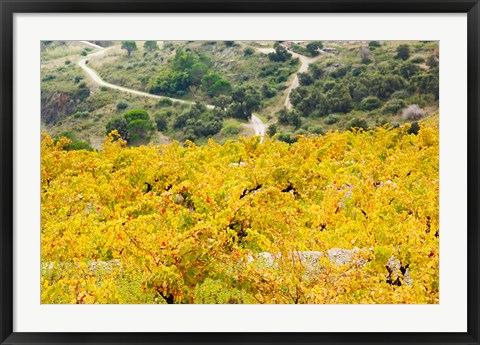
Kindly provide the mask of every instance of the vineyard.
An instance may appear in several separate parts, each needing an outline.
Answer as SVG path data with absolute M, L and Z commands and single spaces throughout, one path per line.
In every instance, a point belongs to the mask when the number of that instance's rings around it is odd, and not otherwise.
M 193 143 L 130 147 L 113 131 L 99 151 L 66 150 L 70 142 L 66 137 L 56 140 L 45 134 L 42 141 L 41 183 L 42 253 L 41 302 L 46 304 L 67 303 L 313 303 L 317 304 L 386 303 L 439 303 L 439 158 L 438 125 L 423 124 L 415 130 L 409 124 L 395 128 L 386 126 L 367 131 L 359 130 L 300 136 L 293 145 L 267 137 L 262 144 L 259 137 L 241 138 L 221 145 L 211 140 L 206 145 L 198 146 Z

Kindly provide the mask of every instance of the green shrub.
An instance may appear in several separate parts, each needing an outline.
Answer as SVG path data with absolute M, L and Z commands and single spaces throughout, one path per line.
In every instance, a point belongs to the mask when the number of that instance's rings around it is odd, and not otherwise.
M 338 122 L 339 120 L 338 116 L 334 115 L 335 114 L 330 114 L 325 118 L 324 123 L 328 125 L 332 125 Z
M 153 130 L 154 130 L 153 125 L 149 121 L 142 119 L 138 118 L 133 120 L 128 123 L 128 127 L 129 143 L 136 144 L 142 144 L 149 140 Z
M 266 84 L 263 84 L 261 89 L 262 95 L 265 98 L 271 98 L 275 96 L 277 92 L 275 88 L 270 85 L 265 83 Z
M 311 134 L 312 133 L 318 135 L 323 135 L 324 133 L 324 131 L 322 127 L 318 126 L 315 126 L 310 129 Z
M 140 120 L 149 121 L 149 119 L 150 119 L 148 114 L 145 110 L 141 109 L 133 109 L 135 110 L 131 110 L 125 113 L 124 116 L 127 122 L 128 123 L 136 120 Z
M 107 135 L 114 130 L 117 130 L 119 134 L 122 139 L 128 141 L 129 137 L 128 132 L 128 124 L 124 117 L 120 116 L 115 116 L 115 117 L 108 121 L 106 125 L 106 132 L 105 132 Z
M 282 108 L 277 114 L 277 118 L 279 123 L 283 125 L 290 125 L 295 127 L 298 128 L 301 126 L 302 122 L 299 115 L 297 111 L 293 110 L 289 110 L 285 108 Z
M 163 114 L 159 112 L 158 112 L 154 114 L 154 120 L 156 124 L 156 127 L 158 131 L 166 131 L 168 127 L 167 117 Z
M 285 142 L 290 144 L 294 143 L 298 141 L 298 139 L 291 135 L 293 134 L 290 133 L 280 133 L 276 138 L 277 140 Z
M 361 101 L 360 105 L 360 109 L 366 111 L 370 111 L 378 108 L 381 106 L 381 102 L 377 97 L 371 96 L 366 98 L 365 98 Z
M 422 56 L 418 56 L 418 55 L 413 57 L 409 60 L 413 63 L 417 64 L 424 63 L 425 61 L 425 60 Z
M 74 77 L 74 83 L 76 84 L 80 83 L 80 81 L 84 79 L 84 77 L 80 75 L 78 75 Z
M 277 41 L 274 46 L 275 51 L 274 53 L 270 53 L 268 54 L 268 58 L 272 61 L 278 62 L 282 62 L 290 60 L 292 58 L 292 54 L 288 52 L 288 50 L 279 43 Z
M 412 122 L 407 132 L 409 134 L 411 134 L 418 135 L 420 128 L 420 127 L 417 122 Z
M 368 125 L 367 123 L 364 119 L 354 118 L 347 122 L 347 123 L 345 127 L 346 130 L 357 129 L 361 129 L 366 130 L 368 129 Z
M 60 139 L 60 138 L 64 137 L 71 140 L 72 142 L 76 139 L 75 138 L 74 134 L 68 131 L 63 131 L 65 132 L 62 132 L 55 137 L 54 141 L 55 145 Z
M 42 82 L 44 82 L 56 79 L 55 75 L 49 74 L 48 74 L 43 77 L 42 78 Z
M 69 145 L 67 150 L 82 150 L 93 151 L 93 149 L 88 142 L 82 141 L 76 141 Z
M 277 132 L 278 128 L 276 123 L 272 123 L 274 124 L 270 124 L 267 129 L 267 134 L 270 136 L 274 136 Z
M 348 73 L 351 68 L 351 66 L 341 66 L 334 70 L 335 71 L 330 72 L 330 76 L 335 79 L 343 77 Z
M 252 48 L 250 47 L 246 47 L 248 48 L 245 48 L 243 52 L 244 54 L 244 56 L 250 56 L 254 54 L 255 50 Z
M 117 110 L 123 110 L 127 108 L 128 107 L 128 103 L 124 100 L 119 100 L 116 105 Z
M 84 141 L 78 141 L 73 133 L 66 131 L 68 132 L 63 132 L 56 136 L 53 143 L 57 143 L 60 139 L 62 136 L 71 140 L 70 144 L 63 147 L 63 149 L 67 151 L 78 150 L 85 150 L 92 151 L 93 149 L 90 145 L 90 144 Z
M 410 49 L 409 45 L 405 44 L 402 44 L 397 47 L 397 53 L 396 58 L 403 60 L 407 60 L 410 56 Z
M 391 96 L 392 99 L 405 99 L 409 97 L 410 96 L 408 92 L 409 91 L 403 90 L 398 90 L 400 91 L 395 91 Z
M 88 118 L 89 116 L 89 112 L 85 111 L 83 112 L 77 112 L 72 115 L 74 119 L 75 118 Z
M 157 106 L 172 106 L 173 102 L 171 99 L 167 98 L 162 98 L 157 102 Z
M 297 135 L 306 135 L 307 133 L 307 131 L 301 128 L 299 129 L 297 129 L 294 134 Z
M 146 50 L 151 52 L 152 51 L 158 50 L 158 46 L 156 41 L 145 41 L 143 46 L 144 50 Z
M 236 125 L 231 124 L 226 126 L 222 129 L 222 132 L 228 135 L 237 135 L 241 132 L 241 128 L 240 127 Z
M 403 100 L 399 99 L 394 99 L 389 101 L 383 106 L 382 111 L 385 114 L 391 114 L 395 115 L 399 113 L 405 106 L 405 102 Z

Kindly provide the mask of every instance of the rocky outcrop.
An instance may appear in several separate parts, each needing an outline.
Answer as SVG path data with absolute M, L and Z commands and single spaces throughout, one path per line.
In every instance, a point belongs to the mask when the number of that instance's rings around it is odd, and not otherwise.
M 293 251 L 289 257 L 292 261 L 299 260 L 299 262 L 308 266 L 314 266 L 319 262 L 320 258 L 327 257 L 332 264 L 341 265 L 356 263 L 362 266 L 368 261 L 360 256 L 362 256 L 362 249 L 356 247 L 351 250 L 338 248 L 334 248 L 329 250 L 325 253 L 317 251 Z M 247 263 L 255 262 L 263 264 L 268 267 L 274 267 L 276 261 L 282 258 L 282 253 L 273 254 L 268 252 L 262 252 L 252 256 L 248 256 Z
M 295 251 L 290 254 L 288 259 L 294 263 L 297 261 L 305 266 L 306 274 L 310 276 L 322 269 L 320 259 L 327 257 L 330 263 L 339 266 L 355 264 L 357 268 L 361 268 L 369 261 L 365 257 L 364 253 L 366 249 L 355 248 L 351 249 L 334 248 L 329 250 L 325 253 L 317 251 Z M 386 263 L 387 273 L 386 278 L 386 282 L 393 285 L 400 286 L 403 284 L 408 285 L 413 285 L 413 280 L 410 275 L 410 269 L 408 264 L 403 266 L 398 258 L 392 255 Z M 254 263 L 260 267 L 271 268 L 278 268 L 282 258 L 282 253 L 276 253 L 262 252 L 254 255 L 250 255 L 247 259 L 247 264 Z

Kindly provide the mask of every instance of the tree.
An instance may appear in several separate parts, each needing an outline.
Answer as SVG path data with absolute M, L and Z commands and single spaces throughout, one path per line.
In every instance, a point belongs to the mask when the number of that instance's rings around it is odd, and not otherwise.
M 366 121 L 364 119 L 354 118 L 353 117 L 346 125 L 346 130 L 357 129 L 361 129 L 366 130 L 368 129 L 368 125 Z
M 382 44 L 378 41 L 370 41 L 369 43 L 369 47 L 380 47 L 381 45 Z
M 242 86 L 237 88 L 232 91 L 232 102 L 229 108 L 229 112 L 232 117 L 241 118 L 239 119 L 247 120 L 251 117 L 252 113 L 260 108 L 261 102 L 261 98 L 260 94 L 257 89 L 252 86 Z
M 360 109 L 366 111 L 370 111 L 378 108 L 381 106 L 381 102 L 377 97 L 371 96 L 362 100 L 360 104 Z
M 274 136 L 277 132 L 278 128 L 277 129 L 277 125 L 278 124 L 274 123 L 270 125 L 269 125 L 267 130 L 267 134 L 270 136 Z
M 273 53 L 269 53 L 268 56 L 271 61 L 282 62 L 286 61 L 291 59 L 292 55 L 292 54 L 288 52 L 286 48 L 279 43 L 277 41 L 274 46 L 275 52 Z
M 289 110 L 285 108 L 282 108 L 277 114 L 278 122 L 283 125 L 290 125 L 296 127 L 294 128 L 298 128 L 300 127 L 302 122 L 299 115 L 297 111 L 293 110 Z
M 105 132 L 107 135 L 114 130 L 118 132 L 120 136 L 123 140 L 128 141 L 129 137 L 128 132 L 128 124 L 124 117 L 118 116 L 116 116 L 107 122 L 106 127 L 106 132 Z
M 85 82 L 81 82 L 78 86 L 78 90 L 74 93 L 73 97 L 78 99 L 83 100 L 89 97 L 90 93 L 90 91 Z
M 318 41 L 312 41 L 307 44 L 306 47 L 307 52 L 313 57 L 318 56 L 320 51 L 323 47 L 323 46 L 322 42 Z
M 275 96 L 277 92 L 276 89 L 269 84 L 265 83 L 266 84 L 263 84 L 261 89 L 262 95 L 265 98 L 271 98 Z
M 130 56 L 132 51 L 134 51 L 138 50 L 137 46 L 135 41 L 122 41 L 121 45 L 121 49 L 123 49 L 127 50 L 128 57 L 129 56 Z
M 54 142 L 55 144 L 61 141 L 61 137 L 66 138 L 70 140 L 70 144 L 67 145 L 65 144 L 62 146 L 63 150 L 69 151 L 78 150 L 84 150 L 91 151 L 93 150 L 89 143 L 84 141 L 80 141 L 70 132 L 62 132 L 55 138 Z
M 253 48 L 249 47 L 245 48 L 243 52 L 244 52 L 244 56 L 249 56 L 254 54 L 255 50 Z
M 299 83 L 302 86 L 307 86 L 313 84 L 314 80 L 311 74 L 307 73 L 298 73 Z
M 136 119 L 128 123 L 129 143 L 136 144 L 143 144 L 149 139 L 151 134 L 154 129 L 152 124 L 149 121 L 141 119 Z
M 119 100 L 116 105 L 117 110 L 123 110 L 127 108 L 128 107 L 128 103 L 124 100 Z
M 196 85 L 200 85 L 201 82 L 203 77 L 207 74 L 208 70 L 208 66 L 203 63 L 200 62 L 193 64 L 189 72 L 192 84 Z
M 215 116 L 216 115 L 210 112 L 206 119 L 202 121 L 202 126 L 203 128 L 201 129 L 202 133 L 200 133 L 204 136 L 209 136 L 213 135 L 217 133 L 222 129 L 223 123 L 222 119 Z
M 410 56 L 410 48 L 408 45 L 404 44 L 397 46 L 397 53 L 396 58 L 403 60 L 407 60 Z
M 205 105 L 201 103 L 196 103 L 184 111 L 175 118 L 173 126 L 176 129 L 184 129 L 184 133 L 186 127 L 192 127 L 197 129 L 200 128 L 200 123 L 199 123 L 201 115 L 208 111 Z
M 422 69 L 418 66 L 415 64 L 408 61 L 401 65 L 399 71 L 403 78 L 407 79 L 405 80 L 410 80 L 413 76 L 419 73 Z
M 418 135 L 420 128 L 419 124 L 417 122 L 413 122 L 408 130 L 407 133 L 410 134 Z
M 215 107 L 220 109 L 223 111 L 227 109 L 228 105 L 230 105 L 232 101 L 232 98 L 229 96 L 222 94 L 218 96 L 217 96 L 213 99 L 212 103 Z
M 434 95 L 437 100 L 439 96 L 439 84 L 438 73 L 428 73 L 424 72 L 416 75 L 411 79 L 410 88 L 419 93 L 425 94 L 426 93 L 430 93 Z
M 146 50 L 150 52 L 154 51 L 159 49 L 157 43 L 157 41 L 145 41 L 143 47 Z
M 188 71 L 199 61 L 198 56 L 194 53 L 190 51 L 186 51 L 180 48 L 176 50 L 176 52 L 175 56 L 173 60 L 173 69 L 179 71 Z
M 155 113 L 154 118 L 156 125 L 158 131 L 163 131 L 167 130 L 168 125 L 167 122 L 167 117 L 162 113 L 158 113 Z
M 324 74 L 324 70 L 322 68 L 315 64 L 310 64 L 308 67 L 308 71 L 312 76 L 312 77 L 316 79 L 320 79 L 323 75 Z
M 227 94 L 231 91 L 232 87 L 229 81 L 228 81 L 224 79 L 219 79 L 209 88 L 208 93 L 211 97 L 214 97 L 223 94 Z
M 168 69 L 163 69 L 159 74 L 153 81 L 149 86 L 149 92 L 155 94 L 159 94 L 163 93 L 169 95 L 180 95 L 185 94 L 188 88 L 191 84 L 191 78 L 188 72 L 183 71 L 179 71 Z
M 131 110 L 125 113 L 124 116 L 127 122 L 128 123 L 135 120 L 142 120 L 149 121 L 150 119 L 148 114 L 145 110 L 139 109 L 133 109 L 135 110 Z

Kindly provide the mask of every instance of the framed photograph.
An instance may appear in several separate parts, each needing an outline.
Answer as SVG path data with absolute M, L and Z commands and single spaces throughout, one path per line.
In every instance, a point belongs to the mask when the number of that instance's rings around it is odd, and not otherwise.
M 0 340 L 2 344 L 77 344 L 314 343 L 479 344 L 478 169 L 479 145 L 479 1 L 247 1 L 28 1 L 1 1 L 1 211 Z

